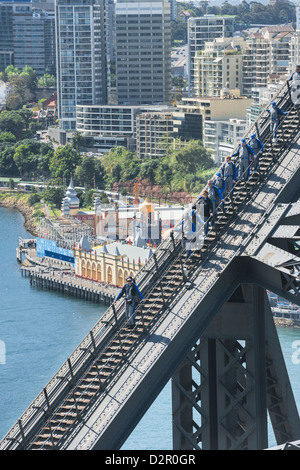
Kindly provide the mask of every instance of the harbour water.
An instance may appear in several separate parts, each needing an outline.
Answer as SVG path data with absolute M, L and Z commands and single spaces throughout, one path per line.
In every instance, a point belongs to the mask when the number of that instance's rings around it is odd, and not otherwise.
M 0 280 L 1 303 L 0 308 L 0 439 L 2 438 L 36 396 L 48 382 L 93 326 L 103 314 L 107 307 L 55 293 L 46 291 L 30 286 L 29 279 L 21 276 L 20 267 L 16 260 L 16 250 L 18 237 L 28 238 L 32 237 L 24 228 L 24 218 L 18 211 L 0 207 L 0 257 L 1 261 Z M 172 450 L 171 397 L 171 386 L 169 382 L 124 444 L 122 450 Z M 297 404 L 300 404 L 300 330 L 291 328 L 279 328 L 279 335 Z M 270 432 L 269 445 L 276 444 Z

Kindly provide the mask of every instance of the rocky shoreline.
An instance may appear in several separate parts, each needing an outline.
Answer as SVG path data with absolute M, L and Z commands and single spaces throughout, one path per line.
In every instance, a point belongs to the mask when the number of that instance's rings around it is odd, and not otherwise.
M 10 208 L 16 209 L 21 212 L 25 219 L 24 226 L 29 233 L 34 236 L 38 236 L 37 226 L 36 225 L 35 220 L 33 216 L 35 210 L 32 208 L 22 199 L 14 197 L 14 195 L 10 195 L 2 199 L 0 197 L 0 206 Z
M 33 216 L 35 210 L 29 206 L 23 198 L 17 198 L 12 194 L 2 199 L 0 197 L 0 206 L 5 207 L 12 208 L 16 209 L 21 212 L 25 219 L 24 226 L 27 231 L 34 237 L 38 236 L 37 226 L 35 220 Z M 294 321 L 295 320 L 279 317 L 274 317 L 274 322 L 276 326 L 281 327 L 289 327 L 300 328 L 300 322 Z
M 281 317 L 274 317 L 273 316 L 275 325 L 279 327 L 287 327 L 300 328 L 300 322 L 298 322 L 292 319 L 289 319 Z

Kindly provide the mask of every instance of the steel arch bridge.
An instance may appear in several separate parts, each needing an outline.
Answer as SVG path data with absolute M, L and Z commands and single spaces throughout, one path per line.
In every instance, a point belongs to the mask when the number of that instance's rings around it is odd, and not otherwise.
M 267 111 L 263 111 L 246 137 L 255 132 L 264 144 L 264 152 L 260 162 L 260 175 L 252 174 L 247 182 L 235 184 L 233 204 L 226 202 L 226 215 L 220 212 L 214 229 L 210 230 L 202 248 L 187 258 L 178 232 L 163 241 L 152 257 L 139 273 L 136 280 L 146 299 L 137 309 L 135 329 L 129 329 L 124 316 L 124 301 L 112 305 L 1 441 L 0 450 L 22 450 L 45 449 L 66 450 L 119 449 L 167 382 L 172 378 L 173 450 L 236 449 L 263 449 L 268 447 L 267 430 L 267 414 L 270 419 L 278 446 L 300 440 L 300 420 L 266 293 L 269 290 L 299 305 L 299 284 L 300 184 L 300 137 L 299 118 L 291 100 L 288 87 L 284 86 L 275 99 L 288 113 L 280 124 L 278 142 L 274 144 L 271 139 Z

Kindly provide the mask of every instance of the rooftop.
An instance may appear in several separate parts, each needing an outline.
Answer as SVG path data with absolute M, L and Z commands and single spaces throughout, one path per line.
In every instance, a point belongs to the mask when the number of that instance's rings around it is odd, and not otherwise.
M 114 242 L 95 248 L 96 253 L 107 253 L 116 256 L 120 256 L 128 258 L 131 263 L 133 261 L 138 262 L 139 258 L 142 263 L 143 263 L 151 257 L 152 253 L 152 248 L 143 248 L 133 245 L 118 242 Z

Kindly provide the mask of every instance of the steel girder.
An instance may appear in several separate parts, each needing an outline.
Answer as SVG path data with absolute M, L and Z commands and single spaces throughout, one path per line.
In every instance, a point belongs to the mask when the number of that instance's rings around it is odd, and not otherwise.
M 257 285 L 242 284 L 230 299 L 221 309 L 187 356 L 172 378 L 173 420 L 173 449 L 216 449 L 220 450 L 239 449 L 262 449 L 267 447 L 267 410 L 270 417 L 277 442 L 281 443 L 297 439 L 300 434 L 300 421 L 267 297 L 263 289 Z
M 283 443 L 300 436 L 299 418 L 268 300 L 264 292 L 267 289 L 300 305 L 299 281 L 300 261 L 297 243 L 300 238 L 300 201 L 290 204 L 278 203 L 271 208 L 266 218 L 249 242 L 245 241 L 240 256 L 235 259 L 232 264 L 240 272 L 242 284 L 231 298 L 220 310 L 173 377 L 173 415 L 174 449 L 222 449 L 263 448 L 267 446 L 266 420 L 266 410 L 268 410 L 277 442 Z M 194 379 L 195 370 L 199 380 Z

